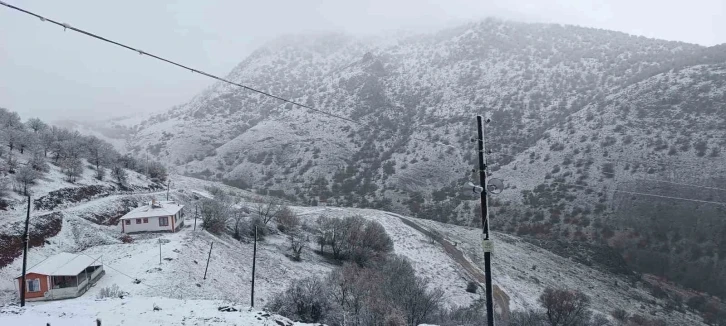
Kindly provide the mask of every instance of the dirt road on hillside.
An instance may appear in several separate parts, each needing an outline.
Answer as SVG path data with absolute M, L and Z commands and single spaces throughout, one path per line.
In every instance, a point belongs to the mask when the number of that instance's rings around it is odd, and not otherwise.
M 427 236 L 433 238 L 442 245 L 447 255 L 453 259 L 465 272 L 470 277 L 476 280 L 482 290 L 485 290 L 485 273 L 469 262 L 458 248 L 442 237 L 437 237 L 430 231 L 411 220 L 394 214 L 386 213 L 387 215 L 399 218 L 405 224 Z M 510 299 L 508 295 L 496 285 L 493 285 L 493 298 L 495 310 L 501 317 L 505 321 L 509 320 L 510 312 L 509 303 Z

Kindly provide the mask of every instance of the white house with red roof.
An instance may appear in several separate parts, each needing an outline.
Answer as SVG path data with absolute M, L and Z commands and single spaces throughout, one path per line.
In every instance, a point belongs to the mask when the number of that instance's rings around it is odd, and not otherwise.
M 121 217 L 120 222 L 120 230 L 124 233 L 151 232 L 159 232 L 163 231 L 170 232 L 175 232 L 183 226 L 183 206 L 173 201 L 158 201 L 154 200 L 148 204 L 138 207 Z

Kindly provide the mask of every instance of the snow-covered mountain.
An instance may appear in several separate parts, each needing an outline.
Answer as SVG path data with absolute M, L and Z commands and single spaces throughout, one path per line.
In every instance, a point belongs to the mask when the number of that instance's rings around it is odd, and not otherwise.
M 439 221 L 468 225 L 475 223 L 476 202 L 461 192 L 476 163 L 476 153 L 470 138 L 476 135 L 474 116 L 482 113 L 493 120 L 486 128 L 490 175 L 504 179 L 507 189 L 495 199 L 497 226 L 508 232 L 547 240 L 594 241 L 616 247 L 636 270 L 655 273 L 724 297 L 726 289 L 712 284 L 726 284 L 724 242 L 725 159 L 721 149 L 726 143 L 725 45 L 710 47 L 638 37 L 617 32 L 571 26 L 517 23 L 491 19 L 430 34 L 400 37 L 360 38 L 337 34 L 283 37 L 261 48 L 240 63 L 227 78 L 354 121 L 323 115 L 220 82 L 185 104 L 140 123 L 129 142 L 131 151 L 141 155 L 148 153 L 174 165 L 179 173 L 220 181 L 306 203 L 322 200 L 344 206 L 378 208 Z M 679 267 L 684 260 L 690 268 Z

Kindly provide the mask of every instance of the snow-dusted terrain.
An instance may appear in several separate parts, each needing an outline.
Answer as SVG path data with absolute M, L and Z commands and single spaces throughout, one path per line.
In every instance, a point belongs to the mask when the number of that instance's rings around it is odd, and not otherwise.
M 286 318 L 246 307 L 231 305 L 227 302 L 210 300 L 183 300 L 160 297 L 138 297 L 119 299 L 104 299 L 98 300 L 88 297 L 71 300 L 58 301 L 45 303 L 31 303 L 24 309 L 17 307 L 0 307 L 0 321 L 4 325 L 43 325 L 47 323 L 53 326 L 63 326 L 96 325 L 96 321 L 100 320 L 104 326 L 119 326 L 124 325 L 145 326 L 216 325 L 230 325 L 263 326 L 273 325 L 284 326 L 301 326 L 310 324 L 293 322 Z M 228 309 L 232 307 L 233 311 L 223 311 L 219 308 Z
M 101 257 L 106 273 L 95 286 L 80 298 L 48 303 L 32 303 L 25 312 L 18 312 L 18 307 L 8 306 L 0 310 L 0 324 L 20 322 L 51 321 L 61 324 L 102 319 L 105 325 L 129 324 L 150 325 L 162 322 L 172 325 L 241 323 L 247 325 L 265 325 L 266 316 L 258 318 L 258 312 L 219 312 L 217 307 L 231 305 L 245 311 L 250 302 L 252 243 L 236 241 L 228 235 L 214 236 L 201 229 L 201 223 L 194 232 L 193 212 L 187 211 L 184 229 L 176 233 L 132 235 L 134 242 L 124 243 L 118 240 L 120 234 L 116 225 L 99 225 L 86 218 L 88 214 L 105 212 L 120 201 L 117 194 L 65 207 L 62 230 L 41 246 L 29 250 L 30 267 L 53 253 L 67 251 Z M 647 292 L 631 285 L 621 276 L 615 276 L 558 256 L 508 235 L 496 234 L 497 246 L 494 261 L 493 279 L 508 299 L 496 303 L 507 305 L 507 310 L 531 309 L 537 306 L 536 298 L 546 286 L 558 285 L 583 291 L 593 298 L 595 309 L 606 314 L 613 309 L 622 308 L 633 313 L 650 313 L 688 325 L 699 325 L 697 316 L 674 312 L 666 316 L 661 316 L 661 301 L 650 299 Z M 394 253 L 408 257 L 419 276 L 429 279 L 430 287 L 444 289 L 446 306 L 467 306 L 479 299 L 482 291 L 475 295 L 464 290 L 471 276 L 431 238 L 403 222 L 404 218 L 428 230 L 437 230 L 464 253 L 466 259 L 476 265 L 481 265 L 480 230 L 397 216 L 383 211 L 334 207 L 291 207 L 307 225 L 313 226 L 318 216 L 338 218 L 357 215 L 380 222 L 394 241 Z M 301 263 L 288 258 L 288 242 L 283 234 L 271 234 L 259 243 L 256 270 L 256 307 L 262 307 L 294 280 L 316 275 L 324 276 L 337 265 L 311 251 L 316 246 L 313 237 L 309 238 L 309 248 L 303 252 Z M 172 175 L 173 185 L 184 185 L 179 188 L 172 187 L 171 192 L 173 198 L 192 207 L 192 193 L 209 195 L 205 189 L 211 182 Z M 20 257 L 0 271 L 0 289 L 4 303 L 16 300 L 16 286 L 13 280 L 20 273 L 21 261 Z M 95 300 L 101 289 L 115 285 L 128 294 L 122 299 Z M 224 185 L 217 185 L 227 192 L 239 194 L 244 206 L 253 195 Z M 132 196 L 156 196 L 163 199 L 165 191 Z M 204 273 L 211 245 L 212 252 L 206 279 Z M 153 311 L 154 304 L 160 307 L 160 311 Z

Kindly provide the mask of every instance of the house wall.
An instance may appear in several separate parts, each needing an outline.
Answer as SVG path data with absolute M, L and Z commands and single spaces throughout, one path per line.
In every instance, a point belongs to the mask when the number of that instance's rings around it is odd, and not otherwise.
M 159 226 L 159 217 L 148 217 L 148 223 L 143 223 L 143 218 L 140 218 L 142 224 L 137 224 L 136 219 L 130 219 L 130 224 L 119 225 L 119 228 L 125 233 L 143 232 L 166 231 L 173 231 L 171 218 L 167 226 Z M 120 224 L 121 223 L 125 223 L 126 220 L 121 220 Z
M 40 291 L 36 292 L 26 292 L 26 299 L 40 298 L 44 298 L 44 293 L 48 291 L 50 281 L 48 276 L 40 274 L 32 273 L 28 273 L 26 276 L 26 280 L 35 279 L 40 279 Z M 18 286 L 19 284 L 18 291 L 18 297 L 20 297 L 22 289 L 25 288 L 27 289 L 23 283 L 22 285 L 22 278 L 17 278 Z

